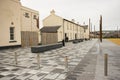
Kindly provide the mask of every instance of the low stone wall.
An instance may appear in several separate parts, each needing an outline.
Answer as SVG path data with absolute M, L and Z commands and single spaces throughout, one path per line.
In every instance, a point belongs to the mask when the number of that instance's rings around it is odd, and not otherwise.
M 54 44 L 44 45 L 31 47 L 31 52 L 34 53 L 38 53 L 47 51 L 58 48 L 62 47 L 64 45 L 61 43 L 58 43 Z

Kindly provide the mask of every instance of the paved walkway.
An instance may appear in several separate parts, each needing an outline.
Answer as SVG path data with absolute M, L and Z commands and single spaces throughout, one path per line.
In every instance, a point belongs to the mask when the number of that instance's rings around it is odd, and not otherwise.
M 0 80 L 120 80 L 120 46 L 117 45 L 112 43 L 112 42 L 105 40 L 104 39 L 102 43 L 100 43 L 96 40 L 90 40 L 92 41 L 87 41 L 80 43 L 77 44 L 67 43 L 66 46 L 58 49 L 45 52 L 42 54 L 40 54 L 40 68 L 39 70 L 36 58 L 37 55 L 33 53 L 31 53 L 30 48 L 21 48 L 17 49 L 18 60 L 18 64 L 19 65 L 15 66 L 14 53 L 12 52 L 17 51 L 13 49 L 3 50 L 5 51 L 0 51 Z M 108 76 L 104 76 L 104 53 L 108 53 Z M 68 56 L 68 68 L 66 68 L 65 61 L 65 56 Z
M 75 70 L 70 71 L 67 77 L 66 76 L 66 80 L 94 80 L 95 76 L 96 67 L 97 59 L 97 53 L 99 53 L 99 48 L 98 50 L 97 42 L 89 51 L 86 55 L 79 63 L 74 69 Z
M 86 55 L 76 67 L 73 71 L 69 72 L 68 76 L 67 76 L 66 80 L 120 80 L 120 46 L 113 43 L 109 41 L 105 40 L 104 39 L 102 43 L 99 43 L 99 41 L 94 45 Z M 104 76 L 104 54 L 107 53 L 108 55 L 108 76 Z
M 99 54 L 97 59 L 97 63 L 96 70 L 95 80 L 120 80 L 120 46 L 113 43 L 109 41 L 105 40 L 102 40 L 104 41 L 100 44 L 101 46 L 101 53 L 103 54 Z M 104 76 L 104 60 L 103 62 L 104 58 L 104 54 L 107 53 L 108 55 L 108 76 Z
M 96 42 L 98 40 L 90 40 L 92 41 L 87 41 L 76 44 L 68 43 L 67 42 L 66 46 L 61 48 L 45 52 L 40 54 L 40 68 L 39 70 L 36 58 L 37 55 L 35 53 L 31 53 L 30 48 L 25 48 L 11 49 L 0 51 L 0 80 L 65 80 L 69 73 L 73 71 L 79 63 L 79 62 L 83 60 L 85 56 Z M 15 62 L 15 56 L 14 51 L 18 52 L 17 53 L 17 58 L 18 63 L 16 67 Z M 68 68 L 66 68 L 65 61 L 65 56 L 68 56 Z

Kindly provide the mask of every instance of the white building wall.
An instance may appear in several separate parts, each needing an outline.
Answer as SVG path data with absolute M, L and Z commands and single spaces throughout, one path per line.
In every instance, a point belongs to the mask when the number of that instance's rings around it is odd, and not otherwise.
M 78 24 L 73 21 L 70 21 L 66 19 L 60 17 L 56 15 L 54 10 L 50 12 L 52 13 L 51 14 L 43 20 L 43 26 L 45 27 L 46 26 L 50 26 L 48 27 L 53 26 L 61 26 L 60 30 L 59 28 L 57 35 L 58 33 L 58 41 L 62 41 L 63 40 L 63 36 L 65 39 L 65 35 L 66 33 L 66 37 L 70 38 L 68 39 L 70 40 L 74 40 L 75 39 L 75 35 L 76 35 L 76 39 L 82 39 L 86 36 L 83 36 L 87 34 L 84 34 L 84 28 L 82 27 Z M 61 36 L 62 33 L 62 38 Z M 64 35 L 63 34 L 64 32 Z
M 43 20 L 43 26 L 64 26 L 62 25 L 63 23 L 63 18 L 60 17 L 56 15 L 55 14 L 54 10 L 52 13 L 51 11 L 51 14 Z
M 31 36 L 29 41 L 27 38 L 22 38 L 22 44 L 24 44 L 23 41 L 29 42 L 27 43 L 29 44 L 34 43 L 36 41 L 33 41 L 33 37 L 34 38 L 37 39 L 39 44 L 40 42 L 41 44 L 41 36 L 40 31 L 37 25 L 38 23 L 39 16 L 39 12 L 23 6 L 21 6 L 21 31 L 25 33 L 26 31 L 26 35 L 28 31 L 29 33 L 28 37 L 29 36 Z M 35 35 L 34 32 L 37 33 L 38 38 L 38 40 L 36 36 L 36 38 L 35 38 L 34 34 L 35 36 L 36 34 Z M 37 42 L 35 43 L 36 45 Z M 23 34 L 22 36 L 24 36 Z M 31 44 L 33 45 L 35 44 Z
M 63 40 L 63 28 L 61 26 L 58 30 L 57 34 L 58 38 L 58 42 Z
M 21 9 L 20 11 L 21 5 L 19 1 L 20 0 L 1 0 L 0 3 L 0 47 L 4 46 L 15 45 L 20 45 L 21 44 L 21 40 L 20 35 L 21 37 L 20 30 L 20 17 Z M 9 31 L 10 27 L 14 27 L 15 29 L 15 37 L 14 42 L 10 42 L 10 29 Z
M 37 15 L 37 17 L 39 16 L 39 12 L 28 8 L 22 6 L 20 2 L 20 0 L 1 0 L 0 3 L 0 47 L 8 46 L 21 45 L 21 31 L 37 31 L 39 35 L 39 30 L 36 25 L 36 21 L 37 20 L 33 19 L 33 15 Z M 10 40 L 10 27 L 14 27 L 14 40 Z M 30 18 L 25 18 L 23 13 L 26 12 L 30 13 Z
M 39 29 L 37 27 L 37 19 L 36 21 L 37 18 L 38 20 L 39 12 L 38 11 L 32 10 L 28 8 L 22 6 L 21 9 L 21 31 L 39 31 Z M 27 12 L 29 17 L 25 17 L 25 15 Z M 36 15 L 36 18 L 36 19 L 35 18 L 34 20 L 34 15 Z
M 58 31 L 57 36 L 58 34 L 58 42 L 63 40 L 63 18 L 60 17 L 55 14 L 54 10 L 52 11 L 51 11 L 50 15 L 43 20 L 43 25 L 44 27 L 48 26 L 46 27 L 50 26 L 48 27 L 53 26 L 61 26 Z

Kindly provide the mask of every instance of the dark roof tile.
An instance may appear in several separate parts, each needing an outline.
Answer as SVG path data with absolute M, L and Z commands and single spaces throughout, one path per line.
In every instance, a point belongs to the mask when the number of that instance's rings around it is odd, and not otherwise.
M 57 30 L 62 26 L 45 26 L 39 30 L 42 32 L 53 33 L 57 32 Z

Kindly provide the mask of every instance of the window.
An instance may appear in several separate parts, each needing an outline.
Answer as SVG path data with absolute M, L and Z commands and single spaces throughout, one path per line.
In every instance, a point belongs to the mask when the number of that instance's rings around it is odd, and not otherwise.
M 10 40 L 14 40 L 14 27 L 10 27 Z
M 71 38 L 72 40 L 72 33 L 70 33 Z
M 69 26 L 67 21 L 67 30 L 69 30 Z
M 29 18 L 29 13 L 25 13 L 25 17 L 28 18 Z
M 70 30 L 72 30 L 72 27 L 70 22 Z
M 71 31 L 72 29 L 72 22 L 71 24 Z
M 74 30 L 74 23 L 73 25 L 73 32 Z
M 37 19 L 37 16 L 35 15 L 34 14 L 33 19 Z
M 84 34 L 86 31 L 86 29 L 84 29 Z

